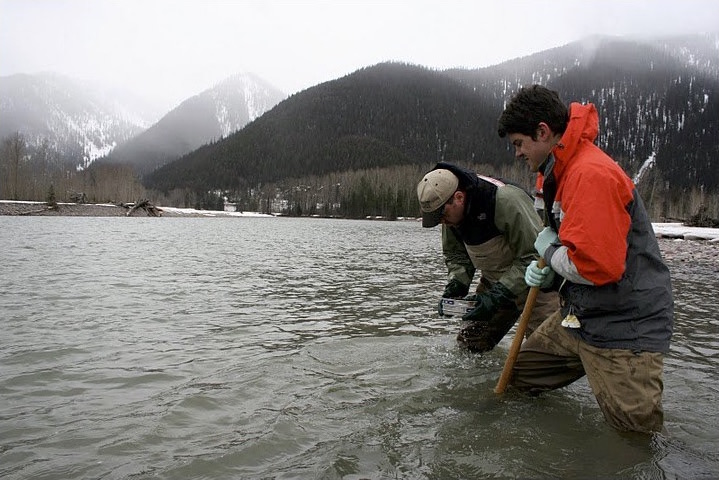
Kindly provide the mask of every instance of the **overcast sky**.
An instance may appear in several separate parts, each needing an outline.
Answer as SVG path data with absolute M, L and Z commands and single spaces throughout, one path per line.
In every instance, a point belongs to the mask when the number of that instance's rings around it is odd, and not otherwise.
M 151 94 L 173 106 L 237 72 L 253 72 L 289 94 L 343 76 L 365 66 L 393 59 L 440 69 L 452 67 L 481 67 L 565 44 L 595 33 L 626 36 L 719 31 L 719 0 L 561 0 L 533 1 L 447 0 L 365 1 L 109 0 L 0 0 L 0 75 L 53 71 L 80 79 L 120 85 L 141 94 Z

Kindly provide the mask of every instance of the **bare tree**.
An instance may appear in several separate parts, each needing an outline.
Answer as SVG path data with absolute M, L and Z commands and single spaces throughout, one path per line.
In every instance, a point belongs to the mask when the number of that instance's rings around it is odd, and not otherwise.
M 21 165 L 26 147 L 24 138 L 18 131 L 3 139 L 2 152 L 4 169 L 7 173 L 7 180 L 3 182 L 6 189 L 10 190 L 11 194 L 11 199 L 15 200 L 19 200 L 19 174 Z

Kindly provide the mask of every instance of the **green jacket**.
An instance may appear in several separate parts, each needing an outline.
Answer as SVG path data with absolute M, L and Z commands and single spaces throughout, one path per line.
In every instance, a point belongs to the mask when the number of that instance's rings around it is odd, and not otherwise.
M 518 297 L 525 297 L 528 290 L 524 277 L 526 268 L 532 260 L 538 260 L 538 255 L 534 247 L 534 242 L 543 225 L 534 207 L 532 198 L 521 188 L 492 178 L 479 176 L 471 172 L 452 165 L 453 172 L 460 178 L 460 187 L 466 190 L 468 200 L 465 207 L 465 220 L 457 227 L 442 226 L 442 245 L 444 257 L 448 270 L 448 280 L 456 279 L 465 285 L 470 286 L 476 270 L 480 271 L 484 283 L 500 283 Z M 437 168 L 448 168 L 448 164 L 442 164 Z

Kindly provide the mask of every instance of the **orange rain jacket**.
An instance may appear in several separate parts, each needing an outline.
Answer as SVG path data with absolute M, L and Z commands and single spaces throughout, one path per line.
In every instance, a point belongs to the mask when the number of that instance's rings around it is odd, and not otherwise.
M 593 104 L 571 103 L 570 120 L 566 130 L 553 152 L 554 162 L 544 181 L 546 201 L 547 185 L 554 181 L 556 188 L 551 211 L 558 229 L 561 245 L 550 246 L 543 256 L 558 274 L 571 278 L 564 269 L 575 269 L 586 284 L 575 277 L 576 283 L 567 280 L 560 289 L 564 315 L 572 313 L 578 317 L 583 327 L 574 331 L 590 344 L 600 347 L 655 351 L 668 351 L 673 326 L 673 304 L 669 271 L 663 262 L 648 214 L 632 182 L 619 165 L 593 143 L 598 133 L 598 114 Z

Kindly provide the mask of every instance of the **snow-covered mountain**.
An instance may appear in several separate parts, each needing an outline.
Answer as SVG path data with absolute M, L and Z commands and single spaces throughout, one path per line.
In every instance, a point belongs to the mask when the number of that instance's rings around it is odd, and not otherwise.
M 133 97 L 102 89 L 94 85 L 53 73 L 22 74 L 0 77 L 0 141 L 16 133 L 21 134 L 29 154 L 40 148 L 53 150 L 63 163 L 83 168 L 97 160 L 132 164 L 139 173 L 145 173 L 202 145 L 224 137 L 236 131 L 268 110 L 285 98 L 285 94 L 255 75 L 243 73 L 229 77 L 208 90 L 186 100 L 155 123 L 159 115 L 147 108 L 149 103 Z
M 205 144 L 219 140 L 237 131 L 269 110 L 285 98 L 285 94 L 257 76 L 245 72 L 231 76 L 209 89 L 185 101 L 168 113 L 150 128 L 113 150 L 102 162 L 131 164 L 139 174 L 145 174 L 196 149 Z
M 79 81 L 53 73 L 34 74 L 22 74 L 0 77 L 0 140 L 17 132 L 22 134 L 29 152 L 43 144 L 56 152 L 67 161 L 84 167 L 94 160 L 106 154 L 119 144 L 138 134 L 151 124 L 151 118 L 121 104 L 115 99 L 105 96 L 98 90 Z

